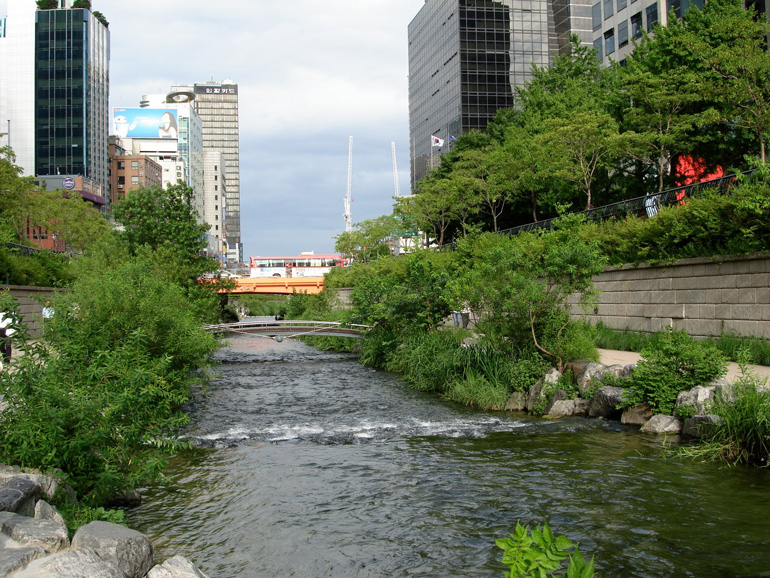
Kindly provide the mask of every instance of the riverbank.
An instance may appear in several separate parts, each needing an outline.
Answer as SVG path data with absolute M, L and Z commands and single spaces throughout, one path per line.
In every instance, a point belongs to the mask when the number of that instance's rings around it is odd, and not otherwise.
M 635 365 L 642 359 L 640 354 L 633 352 L 613 350 L 599 349 L 600 362 L 604 365 Z M 754 373 L 758 378 L 770 380 L 770 367 L 766 366 L 754 365 L 748 364 L 747 369 Z M 742 374 L 740 367 L 737 363 L 729 362 L 728 369 L 725 379 L 732 382 L 738 379 Z

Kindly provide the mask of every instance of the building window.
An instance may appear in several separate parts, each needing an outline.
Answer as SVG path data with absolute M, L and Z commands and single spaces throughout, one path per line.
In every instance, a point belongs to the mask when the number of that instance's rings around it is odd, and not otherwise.
M 122 185 L 121 186 L 125 184 L 125 177 L 123 176 L 118 176 L 118 185 Z
M 611 29 L 604 33 L 605 49 L 605 54 L 609 55 L 615 52 L 615 40 L 614 29 Z
M 613 0 L 604 0 L 604 19 L 606 20 L 610 18 L 613 14 Z
M 215 195 L 215 200 L 218 200 L 218 195 Z
M 133 170 L 137 170 L 139 167 L 139 162 L 137 161 L 132 161 L 131 163 L 131 167 Z
M 643 31 L 642 22 L 642 16 L 641 11 L 631 16 L 631 26 L 632 38 L 636 39 L 642 36 L 642 29 Z
M 601 2 L 598 2 L 592 6 L 592 17 L 593 29 L 600 28 L 602 23 L 601 6 Z
M 658 21 L 658 7 L 657 2 L 646 8 L 647 26 L 647 31 L 651 32 L 654 26 Z
M 627 0 L 617 0 L 617 11 L 619 12 L 627 7 Z
M 215 191 L 218 190 L 218 185 L 215 185 L 214 188 Z
M 593 44 L 594 48 L 596 51 L 598 60 L 602 61 L 603 55 L 603 42 L 601 37 L 596 39 L 595 39 Z
M 132 176 L 131 179 L 131 184 L 134 185 L 138 185 L 139 183 L 139 177 L 137 176 Z
M 125 161 L 119 161 L 118 160 L 117 165 L 118 170 L 124 170 L 125 168 Z
M 623 47 L 629 43 L 628 22 L 629 21 L 625 20 L 618 25 L 618 47 Z
M 214 177 L 214 181 L 217 181 L 218 179 L 218 175 L 215 175 Z

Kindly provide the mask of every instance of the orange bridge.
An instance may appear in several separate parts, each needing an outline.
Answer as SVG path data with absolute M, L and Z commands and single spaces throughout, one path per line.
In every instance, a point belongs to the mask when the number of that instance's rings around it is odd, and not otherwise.
M 231 279 L 235 284 L 235 288 L 226 292 L 234 294 L 280 294 L 289 295 L 293 293 L 298 293 L 317 294 L 323 291 L 324 283 L 324 276 L 317 277 L 279 277 L 257 278 L 246 277 Z

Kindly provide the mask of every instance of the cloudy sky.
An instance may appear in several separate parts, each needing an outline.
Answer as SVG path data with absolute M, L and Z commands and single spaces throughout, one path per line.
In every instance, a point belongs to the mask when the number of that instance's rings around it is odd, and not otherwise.
M 102 12 L 111 25 L 111 107 L 137 107 L 142 94 L 166 93 L 172 84 L 231 79 L 239 85 L 241 196 L 241 224 L 245 260 L 251 255 L 297 254 L 301 251 L 332 252 L 335 236 L 344 230 L 343 201 L 347 191 L 348 139 L 353 136 L 352 222 L 356 223 L 391 212 L 394 189 L 390 142 L 396 143 L 400 193 L 409 192 L 408 91 L 407 27 L 425 0 L 92 0 L 93 9 Z M 4 15 L 6 0 L 0 0 L 0 15 Z

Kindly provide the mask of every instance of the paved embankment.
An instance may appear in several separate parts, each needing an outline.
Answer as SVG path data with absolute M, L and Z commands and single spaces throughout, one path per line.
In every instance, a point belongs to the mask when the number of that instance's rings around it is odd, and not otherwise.
M 619 364 L 622 365 L 637 364 L 641 357 L 638 353 L 623 351 L 599 349 L 600 359 L 600 363 L 607 365 Z M 770 381 L 770 367 L 755 365 L 750 365 L 747 367 L 760 378 L 768 378 Z M 730 362 L 728 368 L 726 378 L 731 381 L 735 380 L 741 375 L 741 371 L 737 363 Z

